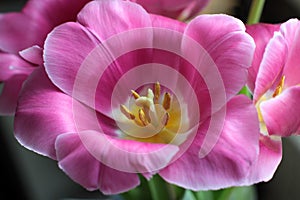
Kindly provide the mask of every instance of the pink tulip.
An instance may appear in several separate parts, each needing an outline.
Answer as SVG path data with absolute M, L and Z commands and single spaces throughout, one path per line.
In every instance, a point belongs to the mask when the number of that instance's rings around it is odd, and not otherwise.
M 261 24 L 250 26 L 246 29 L 255 39 L 257 46 L 256 55 L 252 65 L 249 81 L 249 85 L 253 92 L 253 97 L 260 115 L 260 120 L 262 128 L 265 135 L 284 136 L 282 137 L 289 136 L 294 134 L 298 135 L 300 132 L 300 120 L 299 116 L 300 106 L 297 104 L 300 97 L 300 75 L 300 60 L 298 55 L 300 51 L 299 43 L 300 39 L 298 32 L 300 31 L 300 22 L 296 19 L 292 19 L 280 25 Z
M 252 167 L 262 164 L 264 157 L 259 160 L 259 125 L 256 109 L 248 98 L 236 95 L 246 82 L 247 70 L 251 63 L 254 50 L 254 43 L 251 37 L 245 33 L 245 27 L 241 21 L 226 15 L 201 15 L 187 24 L 157 15 L 150 15 L 139 5 L 125 1 L 109 1 L 101 0 L 88 3 L 79 13 L 76 22 L 69 22 L 56 27 L 47 37 L 43 51 L 44 66 L 34 71 L 29 77 L 21 92 L 15 118 L 15 135 L 19 142 L 27 148 L 58 161 L 59 167 L 75 181 L 89 190 L 99 189 L 105 194 L 115 194 L 130 190 L 139 184 L 138 172 L 150 180 L 153 174 L 158 174 L 168 182 L 193 190 L 205 190 L 250 184 L 264 180 L 272 175 L 270 171 L 256 172 Z
M 261 132 L 260 147 L 261 155 L 258 163 L 265 163 L 258 166 L 256 172 L 261 173 L 265 171 L 274 172 L 281 161 L 282 155 L 282 149 L 281 138 L 295 134 L 300 134 L 299 130 L 300 123 L 299 116 L 300 107 L 297 102 L 300 97 L 299 82 L 300 84 L 299 71 L 299 67 L 300 61 L 298 57 L 298 53 L 299 49 L 298 45 L 300 25 L 298 20 L 293 19 L 281 24 L 264 24 L 264 23 L 247 26 L 247 32 L 254 38 L 256 45 L 255 55 L 251 67 L 249 68 L 248 85 L 253 94 L 253 100 L 258 112 Z

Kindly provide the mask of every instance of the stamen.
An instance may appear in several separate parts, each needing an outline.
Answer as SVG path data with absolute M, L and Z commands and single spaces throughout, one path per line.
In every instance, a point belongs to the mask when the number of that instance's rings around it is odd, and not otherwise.
M 154 86 L 154 104 L 158 104 L 158 102 L 161 90 L 159 82 L 156 82 Z
M 141 97 L 140 96 L 136 91 L 132 90 L 131 89 L 132 94 L 136 100 L 137 99 Z
M 124 105 L 120 105 L 120 109 L 123 114 L 130 120 L 134 120 L 135 118 L 134 114 L 131 113 L 128 108 Z
M 144 109 L 139 109 L 139 118 L 144 126 L 148 125 L 149 122 L 148 122 L 146 118 L 145 113 L 143 110 Z
M 170 118 L 170 114 L 168 113 L 166 113 L 163 118 L 162 121 L 162 123 L 165 127 L 167 125 Z
M 276 97 L 278 95 L 282 92 L 285 79 L 285 75 L 284 77 L 283 75 L 280 81 L 273 94 L 272 97 Z
M 171 97 L 169 93 L 167 91 L 164 96 L 163 103 L 162 104 L 166 111 L 167 110 L 170 108 L 171 104 Z

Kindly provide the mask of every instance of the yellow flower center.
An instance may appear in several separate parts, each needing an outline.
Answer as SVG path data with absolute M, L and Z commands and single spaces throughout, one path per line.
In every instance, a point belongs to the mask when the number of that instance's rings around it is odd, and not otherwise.
M 144 96 L 140 94 L 133 90 L 131 91 L 133 99 L 133 103 L 127 107 L 125 105 L 121 104 L 119 109 L 123 116 L 121 120 L 119 120 L 119 124 L 121 132 L 120 137 L 124 139 L 135 140 L 143 142 L 160 143 L 170 143 L 178 133 L 183 128 L 181 122 L 183 116 L 180 107 L 179 103 L 175 95 L 172 96 L 168 91 L 162 94 L 160 85 L 158 82 L 154 84 L 152 89 L 149 88 Z M 188 126 L 188 121 L 184 124 Z

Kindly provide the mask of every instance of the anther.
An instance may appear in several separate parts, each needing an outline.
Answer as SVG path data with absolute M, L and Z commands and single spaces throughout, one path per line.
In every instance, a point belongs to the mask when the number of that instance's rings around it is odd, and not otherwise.
M 170 108 L 171 104 L 171 96 L 167 91 L 164 96 L 163 103 L 162 104 L 166 111 L 167 110 Z
M 158 102 L 161 90 L 159 82 L 156 82 L 154 86 L 154 104 L 158 104 Z
M 146 118 L 145 113 L 143 110 L 144 109 L 139 109 L 139 118 L 144 126 L 148 125 L 149 122 L 148 122 Z
M 128 108 L 124 105 L 120 105 L 120 109 L 123 114 L 130 120 L 134 120 L 135 118 L 134 114 L 131 113 Z
M 285 79 L 285 75 L 284 77 L 283 75 L 280 81 L 273 94 L 272 97 L 276 97 L 278 95 L 282 92 Z
M 140 96 L 136 91 L 132 90 L 131 89 L 132 94 L 136 100 L 137 99 L 141 97 Z

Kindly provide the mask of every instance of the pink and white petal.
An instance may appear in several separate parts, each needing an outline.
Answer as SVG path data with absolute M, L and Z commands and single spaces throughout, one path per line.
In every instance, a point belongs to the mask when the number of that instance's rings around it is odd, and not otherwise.
M 183 33 L 186 26 L 186 23 L 184 23 L 180 21 L 171 19 L 171 18 L 164 17 L 160 15 L 149 14 L 152 22 L 152 27 L 163 28 L 170 29 L 178 32 Z
M 102 192 L 107 195 L 118 194 L 129 191 L 130 190 L 134 188 L 140 184 L 140 181 L 138 175 L 134 173 L 128 173 L 124 172 L 102 165 L 102 169 L 101 171 L 99 187 Z
M 218 189 L 233 186 L 243 185 L 249 173 L 250 167 L 256 162 L 258 154 L 259 127 L 256 110 L 251 102 L 251 100 L 244 96 L 238 96 L 231 99 L 228 103 L 226 110 L 226 114 L 225 123 L 219 139 L 211 151 L 205 157 L 201 158 L 199 156 L 200 149 L 201 151 L 203 139 L 209 126 L 209 120 L 202 125 L 194 141 L 188 150 L 177 160 L 159 173 L 165 180 L 169 182 L 191 190 L 205 190 Z
M 60 168 L 69 176 L 75 181 L 84 187 L 89 190 L 95 190 L 99 188 L 103 193 L 108 195 L 121 193 L 129 190 L 135 187 L 139 184 L 139 177 L 135 174 L 127 173 L 118 171 L 108 167 L 99 162 L 95 157 L 90 154 L 90 153 L 82 143 L 80 136 L 76 133 L 70 133 L 68 134 L 63 134 L 58 137 L 55 144 Z
M 300 86 L 295 86 L 289 88 L 285 90 L 279 95 L 267 101 L 262 102 L 260 105 L 260 109 L 269 134 L 272 135 L 282 136 L 285 137 L 296 134 L 296 135 L 300 134 L 300 117 L 299 119 L 300 108 L 299 104 L 300 98 Z
M 59 88 L 66 93 L 70 95 L 72 94 L 74 84 L 78 71 L 85 60 L 92 50 L 96 47 L 98 43 L 92 34 L 84 27 L 77 23 L 72 22 L 68 22 L 55 28 L 48 36 L 45 42 L 44 51 L 44 62 L 47 74 L 53 83 Z M 87 89 L 89 86 L 88 81 L 85 81 Z
M 102 163 L 111 168 L 121 171 L 131 173 L 151 173 L 156 171 L 168 165 L 168 164 L 173 158 L 179 150 L 177 146 L 169 144 L 148 143 L 131 140 L 126 140 L 109 136 L 109 135 L 97 131 L 91 130 L 87 130 L 79 133 L 79 135 L 83 144 L 90 153 L 92 155 Z
M 137 28 L 151 27 L 151 22 L 149 14 L 139 5 L 126 1 L 93 1 L 84 7 L 78 15 L 77 21 L 86 27 L 91 31 L 102 41 L 103 41 L 114 35 L 119 33 Z M 113 24 L 113 26 L 108 26 L 108 24 Z
M 255 84 L 255 82 L 261 62 L 265 51 L 265 49 L 269 41 L 273 36 L 275 31 L 278 31 L 280 26 L 279 24 L 274 24 L 258 23 L 260 24 L 247 25 L 246 28 L 246 32 L 251 35 L 255 42 L 256 46 L 252 64 L 248 71 L 249 71 L 248 78 L 248 82 L 247 84 L 251 91 L 254 92 Z
M 300 50 L 300 49 L 299 45 L 297 45 L 300 41 L 300 24 L 299 20 L 295 19 L 292 19 L 281 25 L 281 31 L 284 37 L 288 44 L 288 58 L 285 64 L 284 71 L 285 72 L 283 72 L 286 77 L 285 82 L 285 87 L 289 87 L 291 86 L 298 85 L 300 82 L 299 74 L 300 72 L 299 64 L 300 66 L 300 59 L 298 55 Z
M 69 96 L 63 93 L 50 82 L 43 68 L 37 68 L 32 74 L 25 83 L 20 95 L 16 112 L 14 124 L 14 129 L 15 135 L 18 141 L 27 148 L 43 155 L 45 155 L 55 159 L 56 155 L 54 147 L 54 143 L 57 136 L 63 133 L 74 132 L 75 130 L 75 126 L 73 121 L 72 104 L 74 104 L 74 100 Z
M 55 146 L 56 154 L 59 166 L 62 170 L 76 182 L 89 190 L 96 190 L 99 186 L 99 176 L 101 168 L 101 163 L 92 156 L 86 149 L 82 143 L 77 133 L 66 133 L 58 136 L 55 141 Z
M 19 93 L 22 87 L 24 81 L 27 77 L 27 75 L 21 74 L 20 74 L 12 77 L 5 81 L 1 92 L 0 93 L 0 115 L 12 115 L 14 114 L 16 110 Z
M 215 63 L 215 70 L 218 71 L 222 78 L 226 91 L 227 99 L 229 99 L 237 93 L 242 88 L 246 81 L 245 77 L 247 72 L 247 69 L 251 64 L 254 52 L 255 45 L 253 40 L 249 35 L 245 33 L 245 26 L 241 21 L 228 15 L 219 14 L 217 15 L 202 15 L 197 17 L 190 22 L 186 28 L 185 35 L 190 37 L 195 40 L 204 48 Z M 183 41 L 183 48 L 185 53 L 190 54 L 190 46 Z M 216 26 L 216 24 L 222 24 L 222 26 Z
M 23 60 L 23 59 L 16 55 L 7 53 L 0 52 L 0 81 L 5 81 L 11 78 L 15 75 L 19 75 L 17 74 L 24 75 L 28 75 L 35 69 L 32 64 L 29 63 Z
M 33 45 L 35 46 L 30 47 L 19 52 L 20 56 L 27 61 L 33 64 L 41 66 L 43 63 L 43 49 L 37 45 Z
M 251 171 L 248 179 L 246 183 L 247 184 L 253 184 L 258 183 L 262 181 L 266 182 L 270 180 L 272 178 L 276 171 L 281 161 L 282 157 L 282 146 L 281 139 L 280 137 L 276 138 L 261 135 L 260 137 L 259 144 L 259 155 L 258 159 L 255 164 L 251 167 Z
M 43 46 L 44 39 L 49 31 L 51 30 L 49 25 L 40 18 L 35 19 L 34 21 L 32 17 L 22 13 L 10 13 L 6 14 L 0 14 L 0 49 L 6 52 L 13 53 L 17 54 L 19 51 L 31 46 L 36 45 Z
M 258 101 L 261 96 L 275 84 L 276 84 L 275 81 L 281 76 L 287 57 L 288 52 L 288 48 L 287 44 L 285 40 L 281 34 L 277 32 L 275 32 L 273 37 L 270 41 L 266 47 L 258 72 L 255 84 L 255 88 L 253 96 L 254 102 Z

